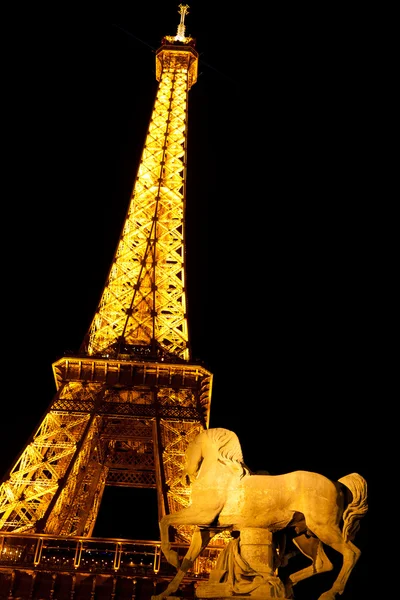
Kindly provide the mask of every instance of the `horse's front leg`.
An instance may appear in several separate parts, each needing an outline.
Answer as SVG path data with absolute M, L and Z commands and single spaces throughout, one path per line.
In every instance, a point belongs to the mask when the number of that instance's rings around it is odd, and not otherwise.
M 161 549 L 167 561 L 179 570 L 180 563 L 177 551 L 172 550 L 171 545 L 169 538 L 169 526 L 176 522 L 176 515 L 165 515 L 159 522 L 160 535 L 161 545 Z
M 178 590 L 180 584 L 189 570 L 193 567 L 194 562 L 196 559 L 208 544 L 212 537 L 216 534 L 217 530 L 207 529 L 200 529 L 196 527 L 192 536 L 192 539 L 188 550 L 175 576 L 164 591 L 158 595 L 150 597 L 153 600 L 162 600 L 169 597 L 170 595 Z M 178 556 L 176 552 L 172 551 L 169 554 L 174 554 Z
M 160 520 L 159 524 L 161 545 L 161 549 L 167 561 L 178 569 L 180 565 L 178 554 L 171 548 L 171 544 L 169 538 L 169 526 L 189 525 L 207 527 L 215 520 L 221 509 L 220 503 L 214 503 L 213 505 L 205 507 L 198 507 L 194 504 L 179 511 L 165 516 Z

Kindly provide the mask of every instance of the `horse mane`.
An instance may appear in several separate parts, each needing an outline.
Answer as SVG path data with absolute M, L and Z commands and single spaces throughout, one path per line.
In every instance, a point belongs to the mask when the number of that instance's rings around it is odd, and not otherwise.
M 239 472 L 240 478 L 251 473 L 250 469 L 246 466 L 243 460 L 243 456 L 241 446 L 237 435 L 233 432 L 224 428 L 212 428 L 203 432 L 209 439 L 209 441 L 217 446 L 219 455 L 218 460 L 225 465 L 237 472 Z

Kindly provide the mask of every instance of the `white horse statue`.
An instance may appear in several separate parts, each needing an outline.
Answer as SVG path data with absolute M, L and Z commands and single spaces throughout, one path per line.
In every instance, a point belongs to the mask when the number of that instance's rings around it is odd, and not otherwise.
M 161 600 L 170 596 L 176 591 L 188 571 L 214 535 L 224 529 L 239 533 L 267 530 L 267 535 L 275 536 L 291 527 L 296 536 L 293 540 L 298 549 L 312 561 L 311 565 L 291 574 L 285 583 L 280 582 L 283 587 L 283 592 L 276 583 L 277 577 L 272 575 L 266 579 L 259 576 L 249 567 L 247 574 L 254 573 L 253 584 L 249 587 L 252 578 L 246 577 L 246 587 L 242 586 L 241 581 L 230 574 L 230 591 L 227 597 L 249 592 L 257 598 L 256 587 L 262 583 L 275 587 L 275 591 L 258 597 L 293 598 L 293 588 L 298 582 L 316 574 L 332 570 L 333 566 L 322 546 L 327 545 L 341 554 L 343 558 L 341 569 L 331 588 L 320 596 L 318 600 L 334 600 L 343 593 L 350 574 L 362 552 L 352 543 L 360 525 L 359 521 L 367 513 L 367 484 L 364 478 L 356 473 L 349 474 L 335 482 L 317 473 L 305 471 L 296 471 L 281 475 L 253 475 L 244 463 L 240 443 L 235 433 L 224 428 L 213 428 L 201 432 L 187 446 L 183 476 L 185 482 L 191 484 L 191 504 L 178 512 L 166 515 L 160 521 L 161 548 L 168 562 L 177 567 L 177 573 L 164 592 L 151 598 Z M 181 564 L 169 541 L 169 526 L 195 526 L 190 546 Z M 282 566 L 286 563 L 275 549 L 274 565 Z M 235 546 L 238 553 L 240 541 Z M 242 568 L 246 561 L 241 559 Z

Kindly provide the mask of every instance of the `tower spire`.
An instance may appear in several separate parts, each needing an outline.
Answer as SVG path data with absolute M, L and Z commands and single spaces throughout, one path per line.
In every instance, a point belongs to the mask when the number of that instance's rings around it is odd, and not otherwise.
M 185 30 L 186 28 L 184 23 L 186 14 L 189 14 L 188 8 L 190 6 L 181 4 L 180 3 L 178 12 L 181 16 L 180 22 L 177 29 L 177 34 L 175 39 L 178 41 L 184 41 L 185 39 Z

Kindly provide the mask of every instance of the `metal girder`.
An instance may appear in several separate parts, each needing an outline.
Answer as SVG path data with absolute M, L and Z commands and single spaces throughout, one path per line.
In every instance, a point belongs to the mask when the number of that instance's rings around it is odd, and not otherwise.
M 42 422 L 0 485 L 0 532 L 42 533 L 60 536 L 91 536 L 106 485 L 149 487 L 157 489 L 158 518 L 187 506 L 190 501 L 190 491 L 181 481 L 184 454 L 189 441 L 209 424 L 212 375 L 200 365 L 191 363 L 187 316 L 185 257 L 185 228 L 188 110 L 188 92 L 197 79 L 198 58 L 193 39 L 184 35 L 184 17 L 187 7 L 182 5 L 177 36 L 166 36 L 156 54 L 156 77 L 159 84 L 126 218 L 100 301 L 79 354 L 62 358 L 53 364 L 57 392 Z M 178 539 L 190 541 L 192 529 L 183 527 L 177 530 Z
M 200 367 L 187 365 L 184 372 L 181 365 L 163 364 L 159 378 L 137 385 L 109 384 L 108 374 L 114 371 L 115 364 L 95 366 L 88 371 L 97 373 L 96 380 L 88 382 L 86 369 L 73 367 L 75 359 L 65 358 L 58 361 L 59 389 L 42 423 L 10 472 L 9 477 L 0 487 L 0 531 L 43 532 L 59 535 L 92 535 L 105 485 L 155 488 L 159 497 L 159 513 L 154 519 L 188 504 L 188 492 L 180 482 L 183 457 L 188 441 L 206 426 L 203 406 L 205 391 L 210 388 L 210 373 Z M 168 376 L 170 382 L 177 381 L 173 369 L 178 371 L 180 383 L 185 382 L 185 387 L 178 388 L 159 384 Z M 122 366 L 131 368 L 132 364 L 118 364 L 120 373 Z M 140 371 L 144 365 L 132 365 Z M 69 379 L 74 375 L 82 379 Z M 92 367 L 92 358 L 88 364 Z

